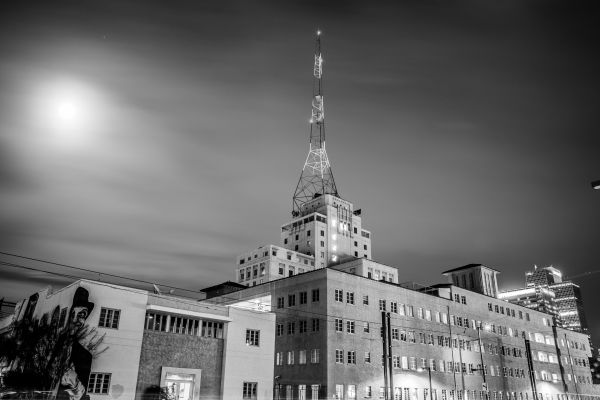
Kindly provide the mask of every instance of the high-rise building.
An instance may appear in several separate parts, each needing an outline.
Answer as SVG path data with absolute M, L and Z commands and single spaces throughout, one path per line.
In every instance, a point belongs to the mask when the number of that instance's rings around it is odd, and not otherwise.
M 222 294 L 209 287 L 205 302 L 274 312 L 276 316 L 274 372 L 274 398 L 278 400 L 351 400 L 376 398 L 390 400 L 564 400 L 595 393 L 589 368 L 590 351 L 586 335 L 556 327 L 546 313 L 498 300 L 497 270 L 481 264 L 471 264 L 445 271 L 450 283 L 426 287 L 399 282 L 403 270 L 372 261 L 371 233 L 363 228 L 360 210 L 355 210 L 353 204 L 339 195 L 324 148 L 323 99 L 320 85 L 322 57 L 318 51 L 315 55 L 315 75 L 317 90 L 314 98 L 309 154 L 293 198 L 293 220 L 281 226 L 281 246 L 264 246 L 240 256 L 235 267 L 237 283 L 248 287 Z
M 562 273 L 557 269 L 551 266 L 543 268 L 538 268 L 536 264 L 533 271 L 526 272 L 526 287 L 548 286 L 553 284 L 562 282 Z
M 235 281 L 246 286 L 252 286 L 273 280 L 326 267 L 357 258 L 372 259 L 371 232 L 362 227 L 361 209 L 355 209 L 353 204 L 339 195 L 326 151 L 324 98 L 322 86 L 323 58 L 321 53 L 320 34 L 318 31 L 314 57 L 312 115 L 310 122 L 309 149 L 293 198 L 292 220 L 281 226 L 280 246 L 271 245 L 260 247 L 237 257 Z
M 526 288 L 511 290 L 500 293 L 499 298 L 507 301 L 550 314 L 555 317 L 558 325 L 571 330 L 589 334 L 587 322 L 585 315 L 580 287 L 576 284 L 569 280 L 563 281 L 562 272 L 552 266 L 540 268 L 534 265 L 534 270 L 526 272 Z

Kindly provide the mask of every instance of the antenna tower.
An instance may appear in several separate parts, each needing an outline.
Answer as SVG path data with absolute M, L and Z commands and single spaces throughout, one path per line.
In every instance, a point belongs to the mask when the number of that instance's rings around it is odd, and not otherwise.
M 300 213 L 301 206 L 319 195 L 330 194 L 339 197 L 329 161 L 326 151 L 325 142 L 325 126 L 323 93 L 322 80 L 322 71 L 323 59 L 321 53 L 321 31 L 317 31 L 315 47 L 313 75 L 313 88 L 312 111 L 310 123 L 309 151 L 299 180 L 293 196 L 293 208 L 292 215 L 297 217 Z

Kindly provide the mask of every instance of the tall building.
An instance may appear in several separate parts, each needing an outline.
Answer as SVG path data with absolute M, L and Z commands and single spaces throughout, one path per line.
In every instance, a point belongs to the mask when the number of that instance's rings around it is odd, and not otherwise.
M 499 297 L 507 301 L 550 314 L 556 318 L 558 324 L 568 329 L 589 334 L 587 322 L 585 315 L 580 287 L 571 281 L 563 281 L 562 274 L 559 270 L 551 266 L 542 268 L 535 266 L 533 271 L 526 272 L 526 288 L 506 291 L 501 293 Z
M 293 196 L 292 220 L 281 226 L 280 245 L 263 246 L 238 256 L 236 260 L 235 281 L 246 286 L 252 286 L 273 280 L 326 267 L 357 258 L 372 259 L 371 232 L 363 228 L 361 209 L 355 209 L 352 203 L 340 197 L 337 188 L 326 151 L 324 98 L 322 86 L 323 71 L 322 67 L 323 59 L 321 52 L 320 33 L 318 31 L 314 57 L 312 115 L 310 120 L 309 151 Z
M 548 286 L 553 284 L 562 282 L 562 273 L 557 269 L 551 266 L 543 268 L 538 268 L 536 264 L 533 271 L 526 272 L 526 287 Z
M 564 400 L 583 395 L 599 394 L 592 384 L 589 366 L 590 351 L 586 335 L 554 326 L 546 313 L 518 305 L 511 305 L 498 299 L 497 270 L 481 264 L 471 264 L 445 271 L 449 283 L 425 287 L 401 283 L 402 269 L 372 261 L 371 233 L 363 228 L 361 212 L 339 195 L 325 150 L 320 37 L 315 58 L 315 87 L 309 153 L 293 198 L 293 220 L 281 226 L 281 246 L 264 246 L 238 257 L 235 275 L 238 283 L 246 286 L 222 295 L 208 287 L 206 303 L 272 311 L 276 316 L 274 372 L 274 398 L 278 400 L 364 399 L 411 400 Z

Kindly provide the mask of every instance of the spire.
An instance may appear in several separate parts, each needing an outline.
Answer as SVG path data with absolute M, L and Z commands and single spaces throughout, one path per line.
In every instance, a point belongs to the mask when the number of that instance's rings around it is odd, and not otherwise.
M 312 111 L 310 122 L 309 151 L 299 180 L 293 196 L 293 208 L 292 215 L 295 216 L 299 215 L 301 206 L 319 195 L 327 194 L 331 194 L 339 197 L 327 155 L 325 145 L 325 124 L 324 103 L 322 83 L 322 71 L 323 59 L 321 53 L 321 32 L 319 29 L 316 34 L 313 75 L 313 88 Z

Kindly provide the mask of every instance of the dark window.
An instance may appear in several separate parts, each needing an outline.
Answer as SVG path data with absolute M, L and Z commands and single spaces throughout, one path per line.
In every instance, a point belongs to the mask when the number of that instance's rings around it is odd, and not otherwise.
M 299 303 L 302 304 L 306 304 L 307 302 L 307 292 L 300 292 L 299 295 Z
M 97 394 L 108 394 L 110 385 L 111 375 L 110 373 L 91 373 L 89 377 L 88 385 L 87 389 L 88 393 Z
M 106 308 L 102 307 L 100 312 L 99 327 L 103 327 L 107 328 L 118 329 L 119 320 L 120 316 L 120 310 Z

